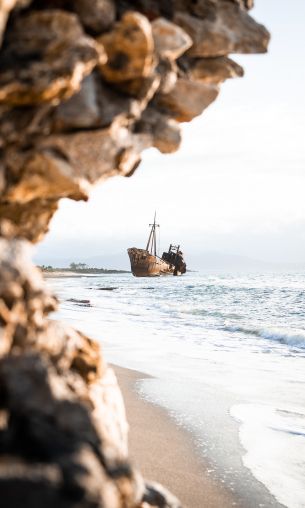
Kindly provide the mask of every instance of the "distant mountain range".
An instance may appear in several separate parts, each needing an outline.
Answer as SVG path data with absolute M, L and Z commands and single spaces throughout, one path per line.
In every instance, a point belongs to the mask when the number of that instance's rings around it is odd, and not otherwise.
M 305 271 L 305 263 L 284 263 L 266 262 L 248 257 L 234 254 L 226 254 L 218 252 L 207 252 L 185 254 L 188 270 L 205 270 L 244 271 L 254 271 L 258 272 L 267 271 Z M 103 254 L 79 258 L 77 256 L 57 258 L 52 256 L 38 255 L 33 260 L 38 264 L 50 265 L 54 267 L 69 267 L 71 262 L 80 262 L 85 263 L 91 267 L 122 270 L 131 270 L 127 253 L 123 251 L 111 254 Z

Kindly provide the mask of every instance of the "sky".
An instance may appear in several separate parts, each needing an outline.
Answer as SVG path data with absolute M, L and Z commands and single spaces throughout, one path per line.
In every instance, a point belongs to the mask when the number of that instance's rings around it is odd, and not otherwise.
M 245 68 L 245 78 L 225 81 L 218 98 L 200 117 L 187 124 L 183 124 L 183 143 L 177 154 L 163 155 L 153 149 L 144 152 L 142 165 L 131 178 L 115 177 L 95 187 L 88 203 L 61 200 L 59 210 L 52 221 L 49 233 L 37 249 L 35 260 L 40 263 L 62 266 L 72 261 L 85 261 L 99 257 L 109 266 L 113 260 L 114 268 L 128 268 L 127 246 L 144 247 L 149 233 L 148 224 L 152 221 L 155 209 L 160 225 L 160 252 L 168 248 L 169 243 L 180 243 L 188 260 L 197 268 L 203 268 L 204 252 L 243 256 L 273 263 L 305 263 L 305 52 L 305 0 L 293 0 L 288 4 L 286 0 L 257 0 L 251 15 L 268 28 L 272 37 L 268 55 L 232 55 L 234 59 Z

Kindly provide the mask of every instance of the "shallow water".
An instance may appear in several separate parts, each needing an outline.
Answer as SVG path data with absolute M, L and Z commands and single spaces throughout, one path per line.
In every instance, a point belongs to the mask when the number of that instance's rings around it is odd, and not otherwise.
M 305 508 L 305 502 L 305 302 L 305 274 L 260 274 L 188 273 L 184 276 L 148 279 L 137 279 L 128 274 L 64 279 L 49 279 L 48 283 L 55 289 L 61 300 L 59 316 L 102 342 L 107 359 L 111 362 L 148 373 L 156 377 L 142 382 L 138 389 L 144 397 L 167 408 L 179 424 L 193 432 L 198 449 L 210 465 L 210 472 L 244 498 L 248 496 L 247 506 L 276 506 L 268 496 L 251 482 L 253 476 L 273 494 L 279 503 L 290 508 Z M 67 301 L 71 298 L 90 301 L 90 305 Z

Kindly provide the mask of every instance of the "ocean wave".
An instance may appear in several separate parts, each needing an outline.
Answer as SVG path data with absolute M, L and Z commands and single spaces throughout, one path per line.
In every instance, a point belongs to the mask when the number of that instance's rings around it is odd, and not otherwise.
M 210 317 L 221 318 L 222 320 L 229 319 L 240 319 L 244 316 L 235 312 L 231 312 L 220 310 L 213 310 L 208 308 L 204 308 L 201 306 L 197 306 L 197 307 L 193 304 L 184 305 L 184 304 L 177 305 L 175 301 L 170 308 L 170 310 L 174 310 L 181 314 L 189 315 L 197 317 Z
M 291 346 L 299 348 L 305 348 L 305 331 L 301 330 L 289 331 L 278 328 L 273 327 L 267 328 L 243 327 L 244 326 L 225 326 L 224 329 L 230 332 L 239 332 L 269 340 L 277 342 Z

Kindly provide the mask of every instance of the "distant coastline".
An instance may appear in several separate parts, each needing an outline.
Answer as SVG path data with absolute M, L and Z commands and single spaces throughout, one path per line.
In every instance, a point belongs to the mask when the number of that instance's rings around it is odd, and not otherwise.
M 93 267 L 90 267 L 82 263 L 71 263 L 69 267 L 59 268 L 61 267 L 54 267 L 50 265 L 38 265 L 38 267 L 45 275 L 50 276 L 70 277 L 79 276 L 86 274 L 92 275 L 97 274 L 95 275 L 106 274 L 113 274 L 132 273 L 129 271 L 125 270 L 109 269 Z

